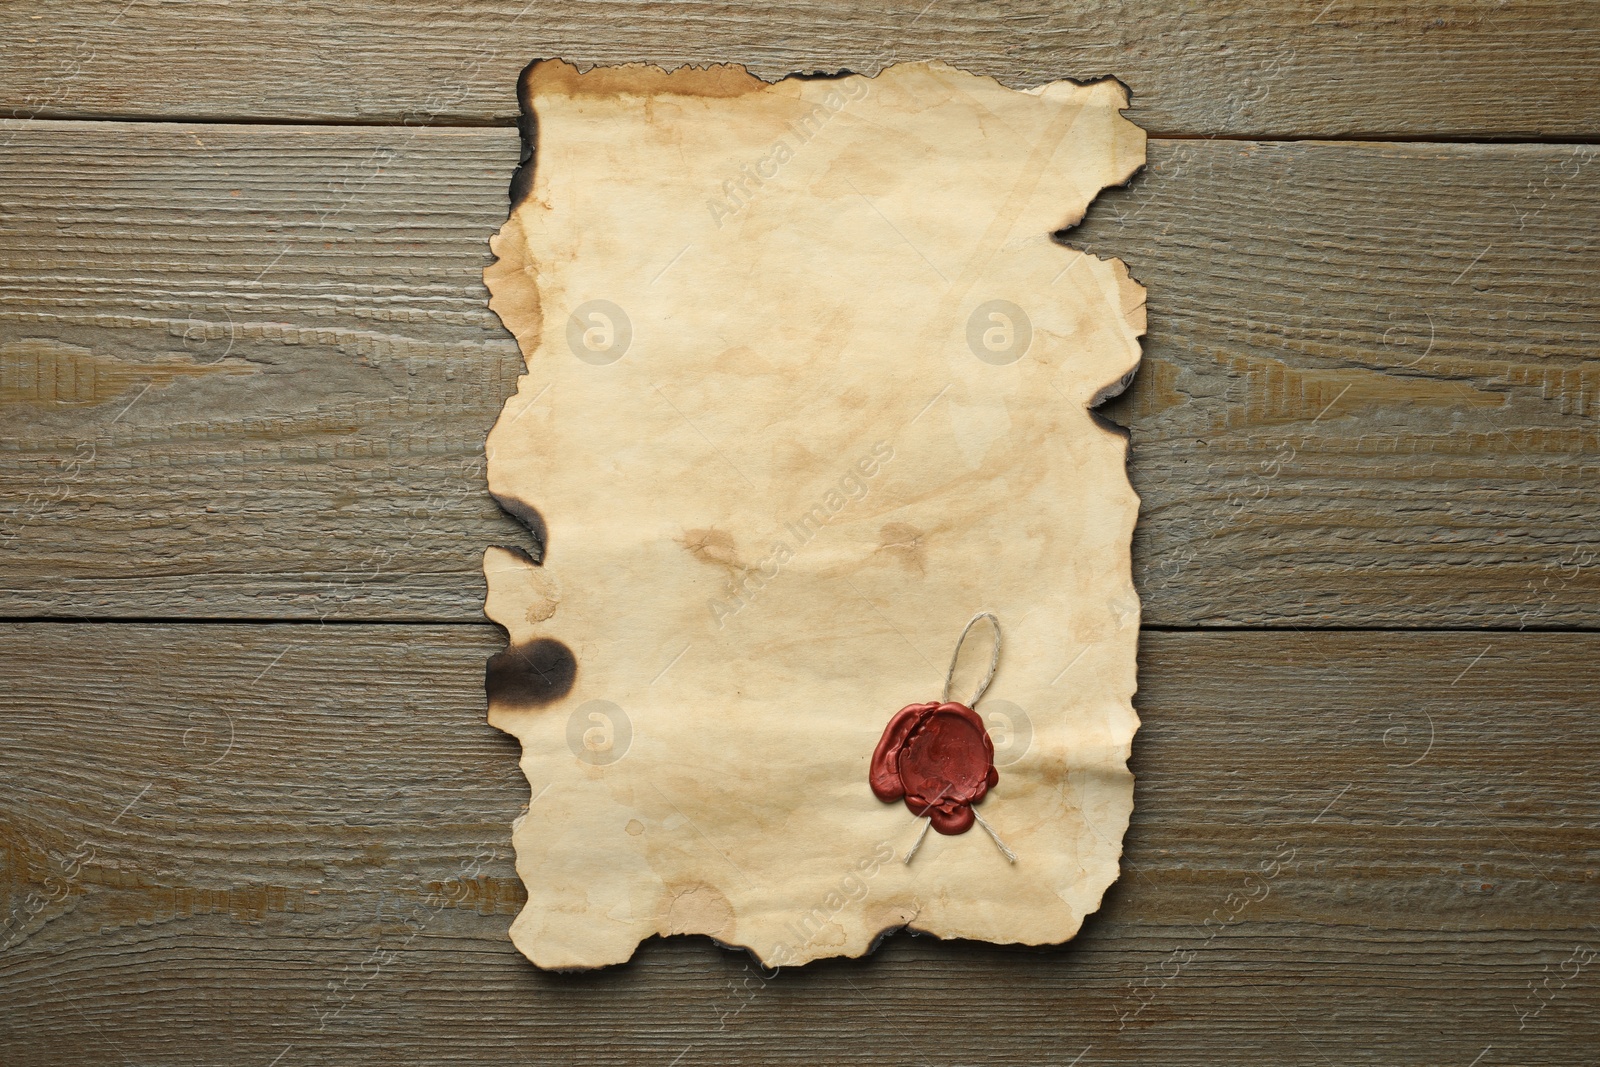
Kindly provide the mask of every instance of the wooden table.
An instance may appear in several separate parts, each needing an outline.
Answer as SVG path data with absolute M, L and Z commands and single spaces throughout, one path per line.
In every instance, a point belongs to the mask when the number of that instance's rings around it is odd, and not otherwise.
M 0 901 L 0 1060 L 7 1064 L 581 1063 L 586 1064 L 1592 1064 L 1600 1054 L 1600 665 L 1600 362 L 1599 7 L 1533 0 L 990 3 L 779 0 L 762 4 L 418 0 L 402 5 L 14 0 L 0 15 L 0 245 Z M 650 941 L 630 965 L 574 977 L 537 972 L 506 939 L 520 898 L 508 830 L 528 796 L 513 741 L 485 725 L 481 666 L 502 638 L 482 617 L 481 550 L 526 538 L 483 489 L 482 440 L 521 367 L 479 281 L 519 152 L 513 83 L 526 61 L 555 54 L 584 63 L 742 61 L 764 76 L 935 57 L 1012 83 L 1118 74 L 1152 138 L 1147 172 L 1099 200 L 1071 242 L 1124 260 L 1150 290 L 1146 360 L 1132 389 L 1104 412 L 1132 429 L 1132 478 L 1144 501 L 1134 565 L 1144 604 L 1136 805 L 1122 877 L 1074 943 L 1035 950 L 892 936 L 874 956 L 761 977 L 747 959 L 695 937 Z

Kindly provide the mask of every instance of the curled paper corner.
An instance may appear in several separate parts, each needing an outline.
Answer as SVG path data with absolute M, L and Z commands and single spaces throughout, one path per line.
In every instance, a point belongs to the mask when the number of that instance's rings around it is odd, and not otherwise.
M 1058 239 L 1103 188 L 1126 182 L 1144 162 L 1144 133 L 1121 115 L 1128 94 L 1116 81 L 1016 89 L 936 63 L 899 64 L 876 74 L 759 80 L 741 68 L 577 68 L 548 60 L 524 72 L 524 130 L 530 149 L 485 277 L 494 310 L 519 341 L 528 366 L 489 437 L 489 489 L 530 534 L 528 547 L 486 551 L 487 614 L 509 634 L 486 674 L 491 723 L 519 738 L 533 801 L 512 832 L 528 902 L 511 927 L 515 945 L 540 967 L 575 970 L 626 961 L 645 937 L 703 933 L 772 967 L 865 953 L 897 928 L 1000 943 L 1053 944 L 1072 938 L 1117 876 L 1134 783 L 1128 769 L 1139 611 L 1128 551 L 1139 502 L 1126 476 L 1127 437 L 1099 425 L 1091 408 L 1125 388 L 1138 363 L 1146 292 L 1122 263 L 1071 249 Z M 1004 666 L 974 709 L 991 738 L 997 781 L 975 811 L 1004 852 L 980 832 L 930 835 L 907 864 L 921 820 L 874 795 L 867 778 L 875 744 L 897 709 L 937 698 L 951 635 L 981 611 L 1005 624 Z

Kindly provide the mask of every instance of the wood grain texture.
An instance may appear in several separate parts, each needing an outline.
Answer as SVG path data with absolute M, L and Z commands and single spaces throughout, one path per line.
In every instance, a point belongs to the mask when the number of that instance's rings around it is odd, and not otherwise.
M 6 564 L 0 612 L 14 616 L 480 620 L 483 546 L 526 543 L 526 532 L 493 508 L 480 475 L 483 439 L 522 366 L 514 345 L 488 310 L 479 276 L 519 150 L 512 130 L 210 126 L 36 122 L 5 125 L 0 181 L 8 193 L 0 313 L 0 540 Z M 1147 623 L 1178 625 L 1593 627 L 1600 615 L 1596 405 L 1600 374 L 1592 357 L 1600 306 L 1600 172 L 1594 147 L 1156 141 L 1149 170 L 1127 190 L 1105 192 L 1069 242 L 1124 259 L 1150 290 L 1146 360 L 1132 388 L 1105 411 L 1133 428 L 1133 482 L 1145 499 L 1133 555 Z
M 0 641 L 0 1063 L 258 1064 L 375 1063 L 779 1064 L 1586 1065 L 1600 1045 L 1599 633 L 1317 632 L 1313 627 L 1594 627 L 1600 614 L 1597 449 L 1600 171 L 1595 145 L 1365 144 L 1361 140 L 1597 140 L 1600 7 L 1561 0 L 1221 0 L 1215 3 L 769 3 L 475 0 L 375 5 L 18 0 L 0 11 L 0 113 L 35 119 L 0 125 L 0 616 L 321 620 L 321 624 L 5 624 Z M 482 662 L 503 644 L 489 625 L 356 625 L 356 620 L 478 621 L 483 545 L 528 543 L 483 492 L 480 449 L 522 363 L 477 281 L 519 152 L 514 133 L 511 124 L 519 68 L 548 54 L 581 62 L 744 62 L 763 77 L 934 57 L 1014 85 L 1115 73 L 1133 89 L 1131 117 L 1153 132 L 1149 170 L 1126 191 L 1105 193 L 1069 242 L 1124 259 L 1151 291 L 1145 367 L 1107 414 L 1133 428 L 1131 476 L 1145 501 L 1133 557 L 1148 623 L 1186 627 L 1283 626 L 1276 632 L 1144 633 L 1133 768 L 1139 779 L 1123 877 L 1071 945 L 1042 951 L 894 936 L 873 956 L 762 977 L 741 957 L 693 937 L 648 942 L 631 965 L 579 977 L 536 972 L 505 933 L 524 896 L 508 855 L 509 824 L 529 798 L 514 742 L 483 724 Z M 202 123 L 48 122 L 117 116 Z M 214 123 L 386 123 L 387 128 Z
M 1126 0 L 1086 5 L 1019 0 L 973 5 L 875 0 L 792 0 L 760 4 L 568 0 L 434 0 L 353 8 L 328 2 L 175 5 L 144 0 L 27 0 L 6 5 L 0 24 L 7 55 L 0 81 L 0 113 L 21 116 L 140 116 L 484 123 L 515 116 L 515 74 L 533 58 L 559 56 L 581 64 L 648 61 L 668 66 L 739 61 L 769 80 L 795 71 L 848 69 L 872 74 L 896 59 L 941 59 L 1016 86 L 1065 77 L 1118 76 L 1134 90 L 1134 119 L 1154 132 L 1266 136 L 1594 136 L 1600 129 L 1600 100 L 1590 89 L 1600 37 L 1600 9 L 1568 0 L 1442 0 L 1400 5 L 1364 0 L 1217 0 L 1199 5 Z
M 1173 1064 L 1473 1063 L 1575 1064 L 1599 1042 L 1600 789 L 1591 772 L 1600 754 L 1599 636 L 1543 634 L 1147 634 L 1142 648 L 1137 802 L 1121 880 L 1073 944 L 1039 951 L 895 935 L 871 958 L 822 963 L 763 982 L 740 956 L 697 938 L 649 942 L 633 964 L 575 977 L 536 972 L 510 945 L 505 931 L 522 898 L 508 855 L 509 825 L 527 799 L 514 742 L 484 725 L 480 665 L 501 643 L 492 626 L 32 624 L 0 627 L 0 892 L 7 907 L 0 950 L 0 1043 L 8 1066 L 84 1062 L 264 1064 L 429 1062 L 723 1063 L 1068 1064 Z

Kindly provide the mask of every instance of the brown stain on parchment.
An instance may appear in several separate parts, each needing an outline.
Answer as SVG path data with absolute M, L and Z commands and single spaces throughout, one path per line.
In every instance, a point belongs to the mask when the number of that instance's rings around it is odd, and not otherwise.
M 520 578 L 527 586 L 528 604 L 524 614 L 525 621 L 530 625 L 546 621 L 555 615 L 561 603 L 561 593 L 558 581 L 524 550 L 514 546 L 498 546 L 514 556 L 525 568 Z
M 537 590 L 538 595 L 530 602 L 524 614 L 525 621 L 531 626 L 548 620 L 553 617 L 559 607 L 560 599 L 559 594 L 544 586 L 540 586 Z
M 923 542 L 925 535 L 919 528 L 907 523 L 894 521 L 884 524 L 880 529 L 880 551 L 887 553 L 908 570 L 913 570 L 920 574 L 925 573 L 926 563 Z
M 680 542 L 688 552 L 701 562 L 738 569 L 742 569 L 734 539 L 728 532 L 712 528 L 687 530 Z
M 735 918 L 732 905 L 724 894 L 712 886 L 701 884 L 668 887 L 672 897 L 665 920 L 666 934 L 705 934 L 715 937 L 726 935 L 734 924 Z

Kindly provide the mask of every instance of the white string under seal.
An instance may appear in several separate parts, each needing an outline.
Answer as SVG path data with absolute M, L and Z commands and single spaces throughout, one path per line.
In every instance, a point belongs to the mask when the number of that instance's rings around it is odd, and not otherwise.
M 1003 841 L 994 829 L 973 807 L 972 811 L 978 823 L 988 834 L 1009 863 L 1013 864 L 1017 863 L 1017 855 Z M 922 827 L 916 840 L 902 861 L 908 866 L 920 849 L 928 833 L 932 821 L 930 817 L 921 817 Z
M 996 616 L 989 612 L 980 612 L 970 619 L 957 640 L 945 681 L 942 702 L 950 702 L 950 689 L 961 650 L 968 635 L 973 627 L 979 620 L 988 619 L 994 631 L 994 641 L 987 673 L 971 699 L 965 703 L 968 708 L 974 708 L 992 683 L 997 671 L 1002 636 L 999 622 Z
M 972 810 L 977 822 L 990 836 L 996 845 L 1009 862 L 1013 864 L 1017 863 L 1017 856 L 1002 840 L 998 834 L 974 807 Z
M 932 821 L 930 817 L 922 817 L 918 820 L 922 823 L 921 830 L 914 844 L 908 851 L 903 862 L 908 866 L 925 840 Z

